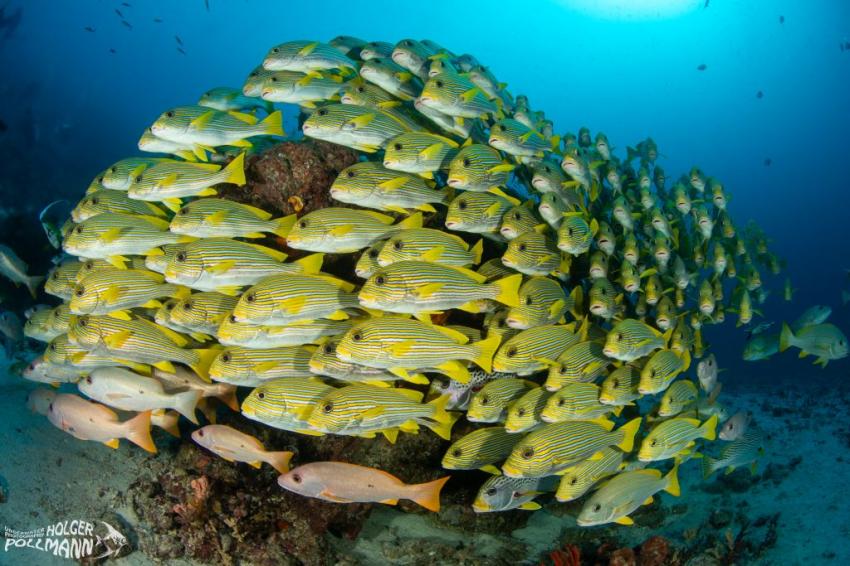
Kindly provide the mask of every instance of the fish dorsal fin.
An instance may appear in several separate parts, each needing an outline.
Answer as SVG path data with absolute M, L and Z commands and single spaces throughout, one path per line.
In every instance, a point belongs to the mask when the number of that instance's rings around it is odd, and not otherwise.
M 245 245 L 247 245 L 278 261 L 283 262 L 288 256 L 284 253 L 265 246 L 245 242 Z
M 346 281 L 334 277 L 329 275 L 323 274 L 315 274 L 309 276 L 312 277 L 323 280 L 333 285 L 346 292 L 351 292 L 355 287 L 355 285 Z
M 393 223 L 394 219 L 390 216 L 373 211 L 363 210 L 359 212 L 362 212 L 370 216 L 383 224 L 389 225 Z
M 478 283 L 483 283 L 487 281 L 487 277 L 469 269 L 464 267 L 456 266 L 447 266 L 464 275 L 468 277 Z
M 169 221 L 165 220 L 161 218 L 147 215 L 140 215 L 136 217 L 142 219 L 159 229 L 163 230 L 167 230 L 169 226 Z
M 215 111 L 211 110 L 202 114 L 193 120 L 189 123 L 189 127 L 197 130 L 205 127 L 215 115 Z
M 392 390 L 393 392 L 402 395 L 415 402 L 420 403 L 424 395 L 422 392 L 410 389 L 398 388 Z
M 441 326 L 433 325 L 432 327 L 439 332 L 461 344 L 466 344 L 469 340 L 468 336 L 454 329 Z
M 138 320 L 143 321 L 166 336 L 176 345 L 182 348 L 188 344 L 188 340 L 180 334 L 166 327 L 157 324 L 148 320 L 139 318 Z
M 245 113 L 232 110 L 227 113 L 237 119 L 250 125 L 254 125 L 258 121 L 256 117 L 250 114 Z
M 307 56 L 314 51 L 319 44 L 319 42 L 313 42 L 306 45 L 299 50 L 298 56 L 303 57 Z

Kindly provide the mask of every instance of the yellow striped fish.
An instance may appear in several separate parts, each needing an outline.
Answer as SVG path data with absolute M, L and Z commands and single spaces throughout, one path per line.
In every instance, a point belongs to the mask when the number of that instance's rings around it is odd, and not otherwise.
M 640 377 L 640 372 L 634 367 L 630 365 L 625 365 L 614 370 L 606 377 L 601 385 L 601 390 L 599 396 L 599 401 L 604 404 L 617 406 L 634 405 L 633 401 L 638 399 L 642 396 L 638 391 L 638 385 Z
M 494 475 L 487 479 L 480 489 L 472 506 L 475 513 L 497 512 L 518 509 L 533 511 L 541 508 L 540 504 L 533 501 L 535 497 L 546 491 L 551 491 L 553 481 L 557 479 L 556 477 L 540 478 L 511 478 L 500 475 Z
M 71 343 L 67 334 L 61 334 L 50 342 L 43 355 L 43 359 L 50 364 L 62 365 L 87 370 L 104 367 L 127 366 L 140 373 L 149 374 L 151 369 L 144 365 L 125 360 L 109 355 L 103 355 L 91 352 Z
M 582 213 L 564 213 L 564 217 L 557 231 L 558 240 L 557 248 L 571 255 L 576 256 L 586 253 L 589 249 L 595 235 L 598 230 L 598 223 L 596 219 L 593 219 L 589 222 L 583 218 Z
M 282 43 L 269 50 L 263 62 L 263 68 L 273 71 L 289 70 L 307 73 L 313 71 L 335 70 L 347 75 L 356 72 L 357 66 L 351 59 L 334 47 L 326 43 L 304 40 L 299 40 Z
M 594 280 L 588 293 L 588 308 L 589 312 L 606 320 L 612 319 L 618 312 L 618 307 L 622 300 L 622 294 L 618 294 L 611 282 L 606 278 L 598 278 Z
M 544 276 L 557 271 L 561 265 L 561 254 L 550 239 L 545 235 L 531 230 L 510 241 L 506 250 L 502 257 L 504 265 L 526 275 L 535 276 Z
M 599 458 L 586 460 L 568 468 L 563 472 L 555 498 L 560 502 L 567 502 L 576 500 L 589 491 L 598 482 L 622 469 L 624 453 L 618 449 L 609 447 L 602 450 Z
M 372 275 L 380 266 L 378 262 L 378 256 L 385 241 L 379 240 L 371 245 L 362 252 L 355 265 L 354 270 L 356 276 L 366 279 Z
M 555 474 L 575 464 L 592 456 L 607 447 L 616 446 L 625 453 L 631 452 L 635 435 L 641 424 L 641 418 L 639 417 L 612 431 L 613 423 L 609 422 L 606 426 L 590 421 L 568 421 L 548 424 L 527 434 L 515 447 L 502 468 L 505 475 L 512 477 L 540 477 Z
M 256 387 L 269 380 L 281 378 L 308 377 L 312 375 L 309 369 L 309 361 L 315 348 L 307 346 L 291 346 L 286 347 L 263 349 L 251 349 L 239 347 L 228 347 L 220 351 L 212 362 L 209 368 L 209 376 L 213 381 L 228 383 L 232 385 Z
M 556 364 L 551 366 L 544 386 L 551 391 L 556 391 L 573 382 L 593 382 L 598 377 L 603 374 L 612 360 L 604 355 L 602 345 L 596 340 L 587 340 L 569 346 L 556 360 Z
M 329 189 L 331 197 L 340 202 L 357 205 L 366 208 L 407 214 L 409 208 L 429 212 L 436 212 L 431 203 L 445 204 L 447 197 L 446 191 L 433 188 L 433 183 L 418 176 L 387 169 L 375 162 L 360 162 L 346 168 L 337 177 Z
M 476 429 L 451 444 L 443 457 L 441 464 L 443 468 L 455 470 L 466 470 L 479 469 L 492 474 L 501 475 L 500 471 L 494 464 L 503 461 L 511 452 L 515 444 L 520 440 L 520 436 L 506 432 L 504 428 L 499 426 Z
M 171 260 L 177 253 L 185 248 L 186 244 L 171 244 L 156 248 L 159 250 L 150 255 L 145 256 L 143 260 L 143 266 L 147 269 L 164 275 L 168 265 Z M 97 262 L 101 260 L 88 260 L 88 262 Z
M 384 369 L 361 365 L 341 360 L 336 352 L 339 339 L 331 339 L 322 343 L 315 351 L 310 361 L 309 367 L 314 374 L 351 382 L 362 382 L 379 386 L 402 378 Z M 408 374 L 405 380 L 415 383 L 427 383 L 428 379 L 420 374 Z
M 141 157 L 131 157 L 120 160 L 104 171 L 100 179 L 103 188 L 116 191 L 127 191 L 134 178 L 148 168 L 156 164 L 166 162 L 178 162 L 167 158 Z
M 79 257 L 95 259 L 106 259 L 118 267 L 123 267 L 125 260 L 124 255 L 145 255 L 162 245 L 187 242 L 194 239 L 189 237 L 172 233 L 167 230 L 168 222 L 160 218 L 116 213 L 104 213 L 93 217 L 75 226 L 63 241 L 63 249 L 68 253 Z
M 706 421 L 701 423 L 698 419 L 678 417 L 663 421 L 654 427 L 643 440 L 638 455 L 639 460 L 645 462 L 657 461 L 672 458 L 689 454 L 697 439 L 701 438 L 711 441 L 715 440 L 718 417 L 715 413 Z
M 545 226 L 534 214 L 530 208 L 534 201 L 528 201 L 518 206 L 514 206 L 503 215 L 499 229 L 499 233 L 507 240 L 512 240 L 525 233 L 534 231 L 535 229 L 542 230 Z
M 264 69 L 261 65 L 253 69 L 246 79 L 243 85 L 242 92 L 245 96 L 255 98 L 260 97 L 265 79 L 273 75 L 274 71 Z
M 391 106 L 396 105 L 398 101 L 391 94 L 380 87 L 374 84 L 367 83 L 363 78 L 358 77 L 342 85 L 340 101 L 343 104 L 348 104 L 369 107 L 381 108 L 383 106 Z
M 189 290 L 173 284 L 164 283 L 164 279 L 160 274 L 146 270 L 118 269 L 110 266 L 90 273 L 75 285 L 69 304 L 72 314 L 107 314 L 112 311 L 129 309 L 137 307 L 157 308 L 162 305 L 157 299 L 172 296 L 185 297 Z
M 198 375 L 207 379 L 207 370 L 213 358 L 218 352 L 214 349 L 190 350 L 182 348 L 187 344 L 187 340 L 179 334 L 161 327 L 150 321 L 143 319 L 124 320 L 109 316 L 82 315 L 76 318 L 67 333 L 71 342 L 96 353 L 110 355 L 149 365 L 170 373 L 176 372 L 172 362 L 179 362 L 192 368 Z
M 56 335 L 68 332 L 72 321 L 72 314 L 68 305 L 64 303 L 48 311 L 46 319 L 44 319 L 44 324 L 49 333 Z
M 511 328 L 526 329 L 533 327 L 564 322 L 564 313 L 575 305 L 574 297 L 566 295 L 560 283 L 548 277 L 534 276 L 525 281 L 519 289 L 519 305 L 511 308 L 508 312 L 506 322 Z M 579 293 L 580 286 L 575 286 L 574 293 Z
M 389 93 L 398 99 L 406 101 L 414 99 L 421 90 L 422 86 L 421 79 L 393 61 L 389 58 L 375 57 L 364 62 L 359 71 L 360 77 Z M 383 109 L 387 105 L 378 105 Z M 397 102 L 394 98 L 393 102 Z
M 462 118 L 471 118 L 486 117 L 497 112 L 497 105 L 489 99 L 483 91 L 465 76 L 454 72 L 443 72 L 427 80 L 418 99 L 420 103 L 432 109 L 447 115 L 457 118 L 459 123 L 463 123 Z
M 739 438 L 723 446 L 718 457 L 704 456 L 701 463 L 704 480 L 708 478 L 718 469 L 725 468 L 727 475 L 739 467 L 749 465 L 751 473 L 755 474 L 759 457 L 764 455 L 765 438 L 762 432 L 754 428 L 750 428 Z
M 460 415 L 448 413 L 444 408 L 449 397 L 443 396 L 428 403 L 421 403 L 423 393 L 414 390 L 378 387 L 366 384 L 351 384 L 327 393 L 313 406 L 307 421 L 313 429 L 326 433 L 372 437 L 378 432 L 383 433 L 390 442 L 395 442 L 399 430 L 410 433 L 417 433 L 420 425 L 427 427 L 444 439 L 450 439 L 451 427 Z
M 70 300 L 77 281 L 77 275 L 83 266 L 83 262 L 76 260 L 68 260 L 52 268 L 49 272 L 45 280 L 44 289 L 46 293 L 60 298 L 64 300 Z
M 306 420 L 300 416 L 306 409 L 313 406 L 326 394 L 335 388 L 314 378 L 290 377 L 266 381 L 251 391 L 242 404 L 242 414 L 248 418 L 278 429 L 314 435 L 319 434 L 310 430 Z
M 518 399 L 510 404 L 507 408 L 507 412 L 504 427 L 507 432 L 512 433 L 517 433 L 524 432 L 534 427 L 540 423 L 541 419 L 541 414 L 551 393 L 542 387 L 536 386 L 526 392 Z
M 670 417 L 678 414 L 695 402 L 698 396 L 698 391 L 696 386 L 691 380 L 680 380 L 675 382 L 667 389 L 662 397 L 658 411 L 659 417 Z
M 571 325 L 545 325 L 524 330 L 509 339 L 500 347 L 493 360 L 493 367 L 495 371 L 515 373 L 519 375 L 528 375 L 547 368 L 556 363 L 555 361 L 566 348 L 580 340 L 579 336 L 575 334 Z
M 329 104 L 314 111 L 303 123 L 302 130 L 305 136 L 349 147 L 369 153 L 373 153 L 384 147 L 388 140 L 403 133 L 420 129 L 413 123 L 401 118 L 397 115 L 381 109 L 350 104 Z
M 200 238 L 224 237 L 263 238 L 266 233 L 285 238 L 297 218 L 293 215 L 272 219 L 270 213 L 255 207 L 225 199 L 213 198 L 205 198 L 193 201 L 180 208 L 172 219 L 168 229 L 172 232 Z
M 412 319 L 389 316 L 381 318 L 370 319 L 355 326 L 342 337 L 337 347 L 337 354 L 342 360 L 389 370 L 403 377 L 408 375 L 408 370 L 417 370 L 425 368 L 434 368 L 458 381 L 467 382 L 470 376 L 466 364 L 459 360 L 471 361 L 486 371 L 491 371 L 491 362 L 500 340 L 495 336 L 470 344 L 467 337 L 458 331 Z
M 472 144 L 461 149 L 449 164 L 449 174 L 446 182 L 449 187 L 468 191 L 483 192 L 506 185 L 512 171 L 516 166 L 503 161 L 501 154 L 495 149 L 486 145 L 478 144 Z
M 265 79 L 262 83 L 260 95 L 264 101 L 297 104 L 305 108 L 316 108 L 317 103 L 340 100 L 339 94 L 343 79 L 339 74 L 312 72 L 308 74 L 291 71 L 276 71 Z
M 468 421 L 485 423 L 502 422 L 505 418 L 509 405 L 520 398 L 531 389 L 535 388 L 538 384 L 522 379 L 514 378 L 512 379 L 499 379 L 488 382 L 477 392 L 473 394 L 468 407 L 466 417 Z
M 171 310 L 170 320 L 174 323 L 193 332 L 211 336 L 215 336 L 221 323 L 228 318 L 237 301 L 236 297 L 225 295 L 215 292 L 199 292 L 186 297 L 178 301 Z
M 515 270 L 505 266 L 500 257 L 496 257 L 482 263 L 476 271 L 480 274 L 485 276 L 489 282 L 515 273 Z
M 349 318 L 343 309 L 360 308 L 356 295 L 351 292 L 355 286 L 347 282 L 325 275 L 282 274 L 266 277 L 243 293 L 233 311 L 233 316 L 237 322 L 253 324 L 284 325 L 324 318 L 339 320 Z
M 520 203 L 514 198 L 490 193 L 466 192 L 453 199 L 449 205 L 444 225 L 450 230 L 484 234 L 489 233 L 497 233 L 503 216 L 507 210 Z
M 488 142 L 490 146 L 514 156 L 528 158 L 532 157 L 543 158 L 546 151 L 551 149 L 550 142 L 539 132 L 512 118 L 505 118 L 495 123 L 491 128 Z
M 159 217 L 165 216 L 165 212 L 159 207 L 151 203 L 132 199 L 128 196 L 126 192 L 114 190 L 97 190 L 86 195 L 74 208 L 70 214 L 75 223 L 80 223 L 94 216 L 107 212 L 135 215 L 149 215 Z
M 646 356 L 655 350 L 665 347 L 671 333 L 664 334 L 643 322 L 635 319 L 624 319 L 616 324 L 607 335 L 604 350 L 605 355 L 614 359 L 627 362 Z
M 670 472 L 665 477 L 659 470 L 646 469 L 623 472 L 608 480 L 586 501 L 577 519 L 578 525 L 587 527 L 614 522 L 623 525 L 633 525 L 634 521 L 628 515 L 643 505 L 651 504 L 656 493 L 663 490 L 675 496 L 681 494 L 677 477 L 678 465 L 674 465 Z
M 250 148 L 251 144 L 245 139 L 255 136 L 263 135 L 284 136 L 281 111 L 273 112 L 260 122 L 252 115 L 231 111 L 225 112 L 201 106 L 183 106 L 168 110 L 160 115 L 150 128 L 155 136 L 166 140 L 186 144 L 195 144 L 209 148 L 225 145 Z
M 206 238 L 189 244 L 175 252 L 170 258 L 165 271 L 166 280 L 172 283 L 179 284 L 201 291 L 217 291 L 227 294 L 235 294 L 240 287 L 254 284 L 266 277 L 278 274 L 291 274 L 316 273 L 321 267 L 324 258 L 321 254 L 308 256 L 294 262 L 283 263 L 287 256 L 283 253 L 268 247 L 224 238 Z
M 379 269 L 365 282 L 358 295 L 358 300 L 364 307 L 399 313 L 429 313 L 455 308 L 471 312 L 479 312 L 478 306 L 470 303 L 484 299 L 492 299 L 508 306 L 516 306 L 518 302 L 517 292 L 522 281 L 522 274 L 515 274 L 491 283 L 485 283 L 485 277 L 465 268 L 418 261 L 401 261 Z
M 416 213 L 393 225 L 393 217 L 372 211 L 333 207 L 315 210 L 297 220 L 287 237 L 287 245 L 293 248 L 317 252 L 338 253 L 346 253 L 358 251 L 399 230 L 422 227 L 422 213 Z
M 47 343 L 63 333 L 61 330 L 54 330 L 50 323 L 54 309 L 48 308 L 43 308 L 35 311 L 25 323 L 23 331 L 26 337 L 39 341 Z M 68 314 L 70 317 L 70 312 L 68 309 Z M 63 308 L 61 306 L 55 308 Z
M 383 166 L 388 169 L 421 175 L 427 178 L 433 178 L 433 172 L 448 169 L 450 161 L 457 153 L 458 143 L 448 138 L 427 132 L 408 132 L 388 140 L 383 160 Z
M 641 371 L 641 377 L 638 388 L 638 392 L 645 395 L 654 394 L 664 391 L 680 373 L 687 371 L 690 365 L 690 353 L 686 351 L 680 354 L 668 349 L 663 349 L 654 353 L 649 359 Z
M 575 420 L 603 420 L 606 415 L 613 412 L 618 417 L 622 408 L 601 404 L 599 400 L 600 389 L 596 384 L 576 382 L 567 384 L 550 396 L 541 414 L 541 420 L 548 423 Z
M 483 249 L 483 243 L 481 239 L 472 247 L 458 236 L 438 230 L 427 228 L 414 228 L 397 231 L 386 242 L 381 245 L 377 258 L 377 263 L 384 267 L 400 261 L 424 261 L 464 267 L 480 263 Z
M 352 324 L 351 320 L 342 320 L 338 321 L 323 319 L 283 326 L 255 325 L 237 322 L 234 316 L 226 316 L 214 334 L 221 344 L 228 346 L 240 346 L 248 348 L 269 348 L 317 343 L 326 337 L 342 334 L 351 328 Z

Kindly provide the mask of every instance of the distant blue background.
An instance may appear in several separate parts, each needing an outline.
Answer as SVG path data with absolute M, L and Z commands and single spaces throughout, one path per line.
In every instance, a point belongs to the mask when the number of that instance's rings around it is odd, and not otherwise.
M 114 1 L 13 0 L 6 8 L 6 15 L 23 5 L 22 23 L 7 40 L 0 31 L 0 117 L 10 128 L 0 136 L 0 191 L 5 209 L 29 208 L 32 215 L 57 196 L 77 197 L 96 173 L 118 159 L 135 153 L 138 136 L 159 113 L 172 106 L 195 102 L 203 90 L 220 85 L 239 86 L 272 45 L 294 39 L 328 40 L 339 33 L 394 42 L 405 37 L 430 38 L 459 53 L 470 52 L 491 68 L 513 93 L 527 93 L 533 107 L 545 110 L 561 134 L 584 125 L 607 134 L 618 154 L 650 134 L 658 143 L 667 177 L 671 181 L 695 164 L 724 182 L 732 196 L 730 208 L 739 227 L 752 217 L 773 237 L 772 248 L 787 259 L 791 278 L 800 291 L 791 307 L 781 303 L 781 280 L 766 279 L 776 288 L 766 308 L 771 317 L 794 318 L 805 305 L 817 302 L 833 305 L 835 321 L 848 330 L 848 309 L 840 306 L 840 289 L 847 286 L 850 186 L 850 51 L 840 52 L 839 43 L 850 38 L 850 1 L 709 1 L 669 0 L 683 7 L 673 17 L 654 9 L 623 19 L 580 8 L 591 0 L 551 2 L 338 2 L 210 1 L 209 13 L 201 0 L 130 2 L 131 8 Z M 736 366 L 735 376 L 759 375 L 768 379 L 809 374 L 808 365 L 787 354 L 768 364 L 738 364 L 743 335 L 726 326 L 707 332 L 723 366 Z M 847 376 L 849 362 L 845 359 L 818 376 Z M 114 9 L 119 8 L 134 29 L 125 29 Z M 187 56 L 177 53 L 175 34 L 182 38 Z

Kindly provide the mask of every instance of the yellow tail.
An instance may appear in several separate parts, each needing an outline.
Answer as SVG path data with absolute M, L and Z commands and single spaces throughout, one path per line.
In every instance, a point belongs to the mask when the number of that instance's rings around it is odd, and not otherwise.
M 716 438 L 716 429 L 718 421 L 718 415 L 714 414 L 700 427 L 701 436 L 709 441 L 714 441 Z
M 297 219 L 296 215 L 292 214 L 287 216 L 276 219 L 272 221 L 273 229 L 274 234 L 282 238 L 286 238 L 294 225 Z
M 523 278 L 522 274 L 517 273 L 503 278 L 496 281 L 492 284 L 496 292 L 495 300 L 510 307 L 515 307 L 519 306 L 519 299 L 518 294 Z
M 282 111 L 278 110 L 268 115 L 260 124 L 263 128 L 263 132 L 267 135 L 284 136 L 285 134 L 283 127 Z
M 151 411 L 145 411 L 124 423 L 127 430 L 125 438 L 147 451 L 151 453 L 156 453 L 157 449 L 153 442 L 150 432 L 151 424 Z
M 638 417 L 618 428 L 618 432 L 622 434 L 622 440 L 617 445 L 624 453 L 628 453 L 632 451 L 634 446 L 634 439 L 642 421 L 642 417 Z
M 677 462 L 670 471 L 665 478 L 666 480 L 666 485 L 663 490 L 674 496 L 680 496 L 680 488 L 677 475 L 678 468 L 679 464 Z
M 304 257 L 294 262 L 301 266 L 303 274 L 316 274 L 320 272 L 323 264 L 324 254 L 322 253 L 316 253 Z
M 445 476 L 445 477 L 426 483 L 407 486 L 411 493 L 407 498 L 415 502 L 421 506 L 433 512 L 439 512 L 440 508 L 440 492 L 444 484 L 449 480 L 451 476 Z
M 192 351 L 198 356 L 198 361 L 194 364 L 189 366 L 205 381 L 210 382 L 209 374 L 209 368 L 216 357 L 220 352 L 220 348 L 212 348 L 208 349 L 197 349 Z
M 473 263 L 476 265 L 480 264 L 482 258 L 483 250 L 483 238 L 477 241 L 470 250 L 473 254 Z
M 244 160 L 245 156 L 245 152 L 242 152 L 227 165 L 224 170 L 226 173 L 225 182 L 235 184 L 239 186 L 245 185 L 246 181 L 244 168 L 245 168 Z
M 180 414 L 174 411 L 168 411 L 168 412 L 160 410 L 160 414 L 152 415 L 152 419 L 152 424 L 164 430 L 169 434 L 176 438 L 180 438 L 180 432 L 178 424 L 180 416 Z M 153 421 L 156 417 L 156 422 Z
M 500 337 L 497 335 L 492 335 L 478 342 L 474 345 L 478 350 L 478 356 L 472 361 L 485 371 L 489 373 L 492 371 L 492 360 L 500 344 Z
M 289 472 L 289 463 L 294 452 L 286 451 L 281 451 L 277 452 L 266 452 L 266 462 L 275 468 L 278 473 L 283 474 Z

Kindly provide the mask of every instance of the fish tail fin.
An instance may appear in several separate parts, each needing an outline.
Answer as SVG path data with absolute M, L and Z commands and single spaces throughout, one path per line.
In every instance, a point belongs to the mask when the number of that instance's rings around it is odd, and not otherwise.
M 38 290 L 45 278 L 44 276 L 32 276 L 26 278 L 25 284 L 31 295 L 34 300 L 37 296 Z
M 399 229 L 404 229 L 421 228 L 423 225 L 423 217 L 421 212 L 416 212 L 398 223 L 396 226 Z
M 246 185 L 245 168 L 244 160 L 245 158 L 245 152 L 242 152 L 233 159 L 225 168 L 225 182 L 234 184 L 238 186 Z
M 708 479 L 712 475 L 715 470 L 714 460 L 710 457 L 706 456 L 702 459 L 701 465 L 703 480 Z
M 473 254 L 473 263 L 476 265 L 480 264 L 482 258 L 483 252 L 483 237 L 474 244 L 470 250 Z
M 167 411 L 160 416 L 157 425 L 160 428 L 164 430 L 169 434 L 176 438 L 180 438 L 180 432 L 178 424 L 180 416 L 180 414 L 175 411 Z
M 476 343 L 475 346 L 477 348 L 478 354 L 473 362 L 488 373 L 492 372 L 492 360 L 500 344 L 500 337 L 497 335 L 493 335 Z
M 282 112 L 279 110 L 273 112 L 260 122 L 260 124 L 263 128 L 263 133 L 267 135 L 284 136 L 285 132 L 283 126 Z
M 298 217 L 294 214 L 272 220 L 273 233 L 282 238 L 286 238 Z
M 175 403 L 173 408 L 179 413 L 185 417 L 194 424 L 198 425 L 199 423 L 196 416 L 196 410 L 197 404 L 201 396 L 201 392 L 196 390 L 190 390 L 185 392 L 176 394 L 174 397 Z
M 625 453 L 629 453 L 633 450 L 634 444 L 634 439 L 640 427 L 642 421 L 642 417 L 637 417 L 620 427 L 617 432 L 621 434 L 622 438 L 616 446 Z
M 214 347 L 209 349 L 198 349 L 192 351 L 198 356 L 198 361 L 194 364 L 189 366 L 205 381 L 210 382 L 209 374 L 208 370 L 213 361 L 220 351 Z
M 681 492 L 677 474 L 679 465 L 677 462 L 672 468 L 665 478 L 666 484 L 663 490 L 674 496 L 679 496 Z
M 145 411 L 124 423 L 127 430 L 125 438 L 138 446 L 151 453 L 156 453 L 157 449 L 153 442 L 150 432 L 151 424 L 151 411 Z
M 518 294 L 523 278 L 522 274 L 519 273 L 499 279 L 492 284 L 495 294 L 495 300 L 510 307 L 514 307 L 519 306 L 519 299 Z
M 218 395 L 217 394 L 217 398 L 225 404 L 231 409 L 236 412 L 240 412 L 240 408 L 236 392 L 236 386 L 230 388 L 225 392 Z
M 718 415 L 714 413 L 700 428 L 701 436 L 709 441 L 714 441 L 716 438 L 716 429 L 718 421 Z
M 779 347 L 779 352 L 783 352 L 793 345 L 793 342 L 795 337 L 791 329 L 787 323 L 783 323 L 783 324 L 780 336 Z
M 430 418 L 436 422 L 427 422 L 426 425 L 436 434 L 445 440 L 451 440 L 451 431 L 454 424 L 460 417 L 460 413 L 454 413 L 446 411 L 446 405 L 450 399 L 450 395 L 444 395 L 428 403 L 436 408 L 434 413 Z
M 275 452 L 266 452 L 266 462 L 272 466 L 278 473 L 283 474 L 289 472 L 289 463 L 294 453 L 290 451 L 279 451 Z
M 304 257 L 294 262 L 300 265 L 304 274 L 314 274 L 319 273 L 323 265 L 324 255 L 323 253 L 315 253 Z
M 440 492 L 444 484 L 449 480 L 451 476 L 444 477 L 430 482 L 409 486 L 410 494 L 408 498 L 421 506 L 433 512 L 439 512 L 440 508 Z

